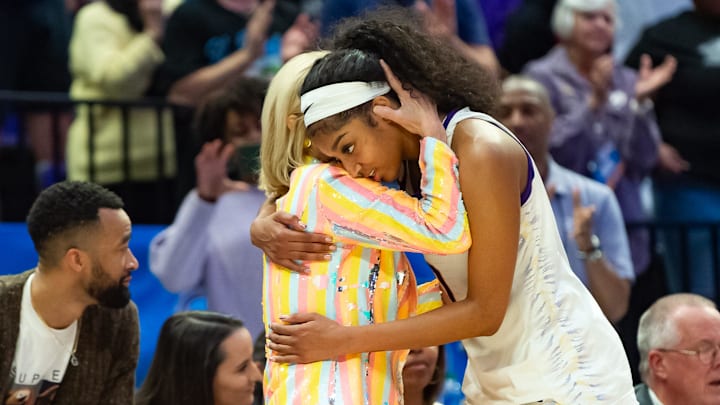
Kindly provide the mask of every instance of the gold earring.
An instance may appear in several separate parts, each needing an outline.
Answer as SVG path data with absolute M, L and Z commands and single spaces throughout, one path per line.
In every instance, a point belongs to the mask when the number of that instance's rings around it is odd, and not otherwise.
M 307 149 L 311 147 L 312 143 L 311 139 L 307 138 L 305 138 L 304 143 L 304 147 Z

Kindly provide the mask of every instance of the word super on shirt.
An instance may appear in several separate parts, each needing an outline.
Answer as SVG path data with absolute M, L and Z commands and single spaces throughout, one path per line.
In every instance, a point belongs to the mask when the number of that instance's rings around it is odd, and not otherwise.
M 65 329 L 54 329 L 47 326 L 34 309 L 31 300 L 31 285 L 34 278 L 34 273 L 28 279 L 24 287 L 21 306 L 20 326 L 16 349 L 10 375 L 10 386 L 9 395 L 1 400 L 3 405 L 11 405 L 20 404 L 29 405 L 52 404 L 53 400 L 65 374 L 74 346 L 75 338 L 78 331 L 77 320 Z

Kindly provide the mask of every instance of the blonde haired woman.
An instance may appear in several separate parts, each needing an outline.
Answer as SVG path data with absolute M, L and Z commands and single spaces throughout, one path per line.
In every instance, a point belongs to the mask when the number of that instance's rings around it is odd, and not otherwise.
M 365 325 L 401 319 L 438 306 L 440 299 L 419 298 L 415 278 L 406 257 L 399 250 L 441 253 L 462 252 L 470 247 L 468 224 L 459 190 L 455 155 L 443 141 L 445 132 L 440 128 L 428 133 L 441 138 L 423 137 L 419 151 L 420 165 L 424 181 L 420 200 L 366 178 L 355 178 L 338 166 L 327 164 L 303 164 L 306 154 L 312 153 L 312 143 L 305 140 L 304 128 L 309 118 L 300 113 L 299 89 L 312 62 L 325 54 L 319 52 L 297 56 L 282 67 L 271 83 L 265 101 L 262 118 L 261 185 L 279 210 L 296 216 L 306 224 L 305 230 L 333 235 L 338 242 L 328 261 L 312 262 L 305 273 L 292 272 L 280 264 L 265 259 L 263 289 L 264 323 L 282 321 L 283 315 L 301 311 L 317 312 L 346 325 Z M 381 404 L 402 402 L 402 370 L 408 350 L 393 351 L 354 354 L 315 363 L 288 365 L 269 361 L 266 365 L 264 387 L 266 404 L 308 403 L 327 404 L 335 402 Z M 352 92 L 357 97 L 371 97 L 377 89 L 362 88 Z M 353 192 L 364 197 L 355 199 Z

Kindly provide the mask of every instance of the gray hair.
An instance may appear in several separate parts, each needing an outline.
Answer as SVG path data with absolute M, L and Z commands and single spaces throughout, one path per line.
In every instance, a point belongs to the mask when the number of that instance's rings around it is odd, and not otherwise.
M 551 21 L 551 27 L 556 36 L 561 39 L 568 39 L 572 32 L 574 24 L 574 11 L 586 12 L 595 11 L 603 9 L 609 5 L 613 8 L 615 20 L 615 26 L 618 27 L 620 22 L 617 16 L 617 5 L 615 0 L 559 0 L 554 9 Z
M 647 382 L 649 369 L 648 354 L 650 350 L 658 348 L 667 348 L 678 343 L 680 339 L 674 315 L 681 307 L 708 308 L 717 309 L 714 302 L 697 294 L 685 293 L 678 293 L 665 296 L 659 299 L 648 308 L 642 315 L 639 322 L 637 337 L 637 345 L 640 356 L 639 371 L 643 381 Z

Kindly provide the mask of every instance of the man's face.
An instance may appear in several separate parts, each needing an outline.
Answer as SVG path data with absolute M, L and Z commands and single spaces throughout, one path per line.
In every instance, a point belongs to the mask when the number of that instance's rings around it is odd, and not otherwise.
M 99 212 L 100 222 L 93 239 L 91 251 L 92 266 L 89 280 L 86 284 L 86 293 L 100 305 L 112 308 L 122 308 L 130 301 L 129 285 L 131 278 L 131 272 L 137 269 L 138 262 L 128 246 L 131 234 L 131 223 L 124 210 L 101 208 Z
M 667 388 L 668 398 L 661 398 L 665 404 L 686 404 L 703 405 L 720 404 L 720 357 L 717 353 L 720 342 L 720 313 L 712 308 L 682 307 L 674 315 L 680 340 L 677 344 L 671 347 L 672 351 L 660 351 L 660 373 L 655 376 L 663 381 Z M 704 356 L 699 356 L 689 351 L 699 351 L 705 352 Z
M 224 138 L 225 142 L 234 144 L 237 147 L 249 145 L 256 145 L 260 143 L 261 139 L 260 119 L 254 114 L 246 112 L 241 114 L 233 110 L 228 110 L 226 114 Z
M 608 52 L 613 42 L 615 26 L 615 11 L 613 5 L 609 5 L 603 9 L 592 11 L 583 12 L 579 11 L 574 11 L 574 23 L 573 28 L 569 42 L 575 47 L 595 55 L 600 55 Z
M 513 132 L 528 150 L 534 159 L 539 160 L 547 153 L 549 138 L 552 126 L 553 114 L 549 106 L 542 102 L 539 96 L 524 90 L 503 91 L 500 101 L 498 119 Z

